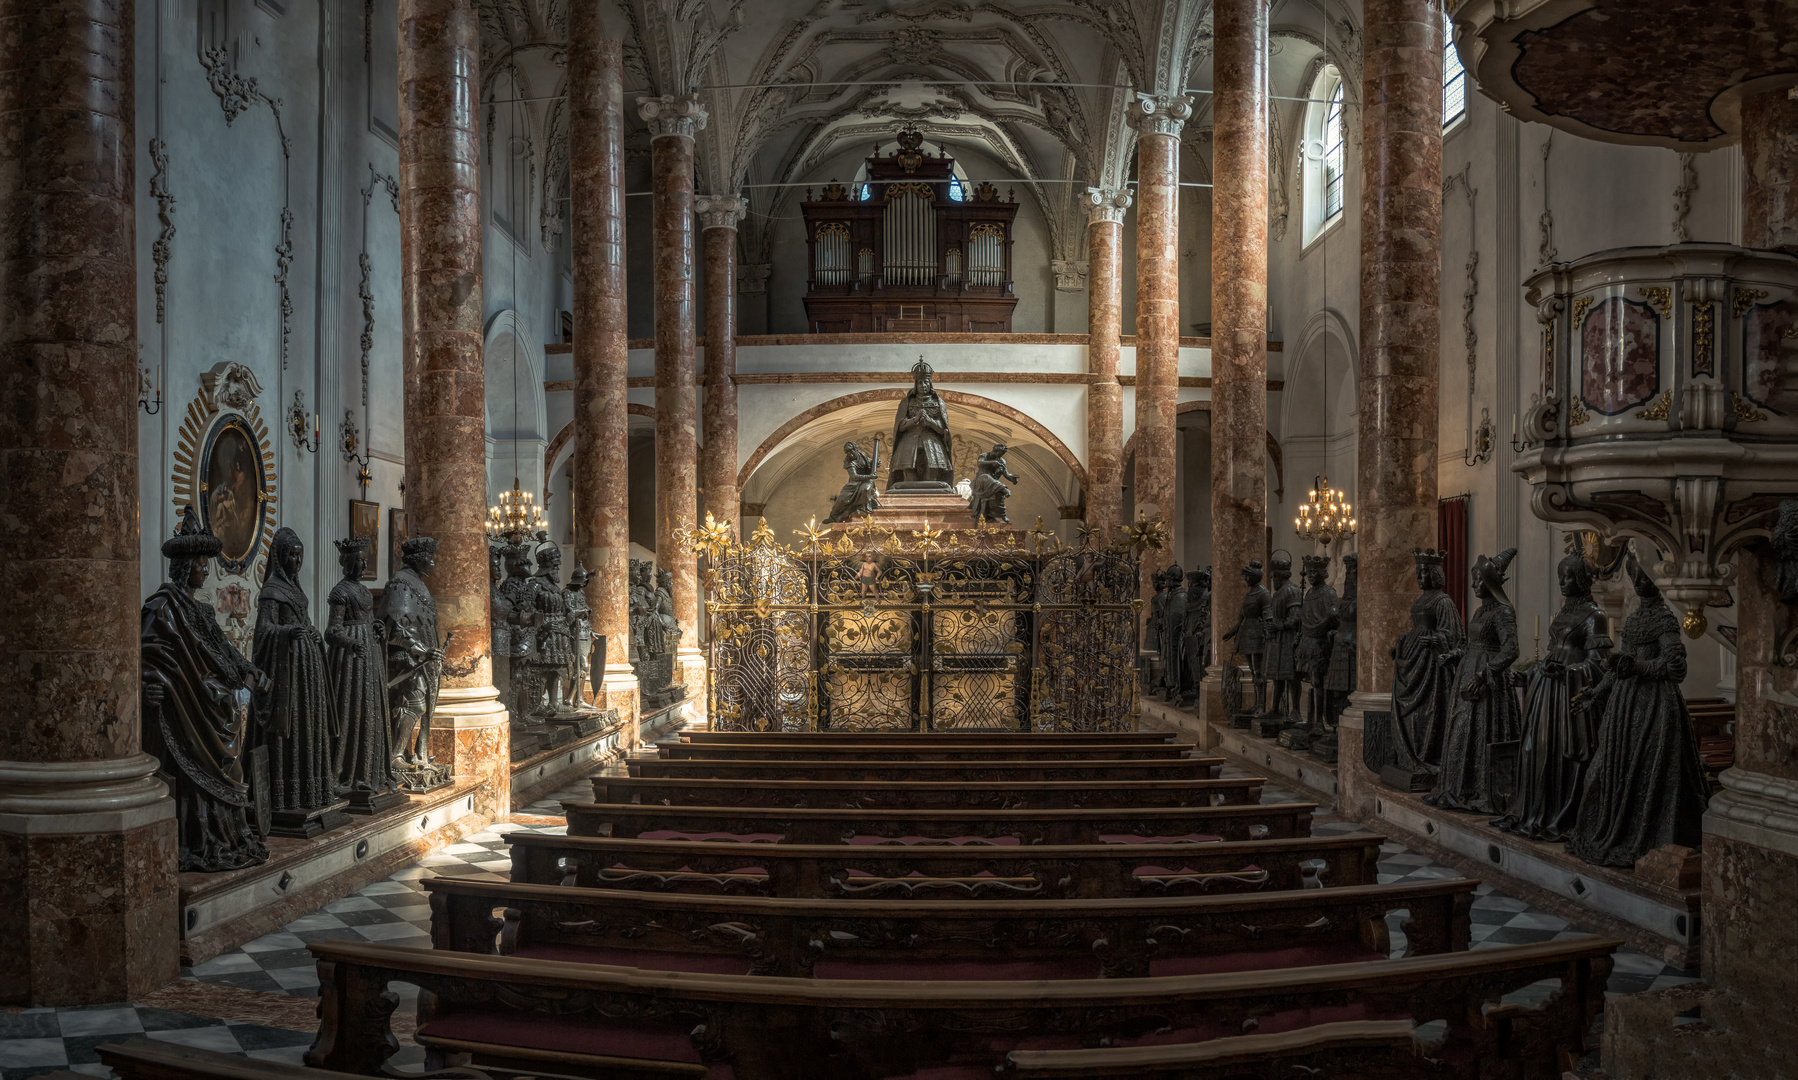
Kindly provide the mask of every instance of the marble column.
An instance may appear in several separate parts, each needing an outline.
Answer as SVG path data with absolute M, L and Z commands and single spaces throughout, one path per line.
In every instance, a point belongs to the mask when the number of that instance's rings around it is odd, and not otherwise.
M 1742 105 L 1741 126 L 1744 185 L 1742 195 L 1743 246 L 1755 248 L 1785 248 L 1798 251 L 1798 101 L 1790 96 L 1790 89 L 1784 87 L 1749 97 Z
M 1165 563 L 1176 549 L 1176 423 L 1179 349 L 1178 230 L 1179 139 L 1186 120 L 1193 114 L 1190 99 L 1182 96 L 1139 95 L 1130 112 L 1130 123 L 1137 131 L 1137 310 L 1135 374 L 1134 503 L 1138 516 L 1163 522 L 1167 531 L 1165 548 L 1144 558 L 1144 599 L 1152 595 L 1149 573 L 1151 561 Z
M 747 199 L 740 195 L 701 195 L 694 202 L 702 225 L 706 304 L 705 317 L 705 365 L 702 419 L 703 441 L 700 452 L 700 474 L 705 506 L 718 520 L 739 524 L 739 493 L 737 487 L 738 443 L 737 389 L 735 379 L 737 224 L 747 211 Z
M 132 5 L 104 0 L 43 0 L 10 6 L 0 20 L 0 159 L 9 162 L 0 177 L 0 463 L 7 493 L 0 528 L 0 711 L 0 903 L 12 922 L 0 945 L 0 1001 L 33 1007 L 130 1000 L 176 978 L 179 971 L 174 806 L 140 740 L 138 452 L 135 188 L 134 31 Z
M 1085 520 L 1097 543 L 1108 542 L 1122 524 L 1122 392 L 1118 379 L 1121 320 L 1121 224 L 1133 200 L 1127 188 L 1088 187 L 1088 356 L 1087 423 L 1088 452 Z
M 695 377 L 694 167 L 695 135 L 708 118 L 696 95 L 638 98 L 641 114 L 651 131 L 652 223 L 654 282 L 656 521 L 657 567 L 672 572 L 674 613 L 681 629 L 676 657 L 677 677 L 688 689 L 687 699 L 704 702 L 703 659 L 698 647 L 699 600 L 696 557 L 676 544 L 675 534 L 682 524 L 698 524 L 698 422 Z
M 596 634 L 608 638 L 607 659 L 595 707 L 616 709 L 627 724 L 627 743 L 637 744 L 638 682 L 629 661 L 628 326 L 624 204 L 625 128 L 622 41 L 606 37 L 597 5 L 577 4 L 569 9 L 568 81 L 570 116 L 570 179 L 575 435 L 573 490 L 577 558 L 594 574 L 586 588 Z
M 492 679 L 488 550 L 484 529 L 486 493 L 480 168 L 478 24 L 472 0 L 399 0 L 399 166 L 407 507 L 415 533 L 438 539 L 437 566 L 427 580 L 437 605 L 440 633 L 452 633 L 431 738 L 432 756 L 451 765 L 455 774 L 480 780 L 472 810 L 495 817 L 510 812 L 508 725 Z
M 1268 240 L 1268 0 L 1215 0 L 1214 15 L 1213 180 L 1210 503 L 1213 577 L 1213 657 L 1229 658 L 1233 644 L 1221 639 L 1234 621 L 1247 587 L 1238 571 L 1252 560 L 1261 558 L 1266 546 L 1267 316 Z M 1218 667 L 1207 674 L 1201 688 L 1200 715 L 1207 720 L 1224 720 Z
M 1413 549 L 1436 547 L 1441 244 L 1442 24 L 1437 0 L 1367 0 L 1365 7 L 1361 158 L 1361 229 L 1357 461 L 1359 581 L 1357 685 L 1340 730 L 1341 796 L 1348 813 L 1371 810 L 1373 776 L 1360 763 L 1365 714 L 1389 709 L 1392 672 L 1391 649 L 1410 623 L 1410 606 L 1417 593 Z

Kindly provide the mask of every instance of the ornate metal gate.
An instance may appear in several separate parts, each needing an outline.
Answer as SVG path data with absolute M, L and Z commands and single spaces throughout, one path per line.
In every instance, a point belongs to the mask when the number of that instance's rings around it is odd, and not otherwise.
M 1130 729 L 1136 718 L 1137 547 L 1063 549 L 1053 534 L 984 527 L 960 532 L 896 533 L 868 521 L 837 534 L 809 525 L 798 550 L 778 544 L 764 520 L 744 545 L 711 519 L 689 539 L 705 560 L 710 633 L 709 716 L 716 729 L 755 731 L 1097 731 Z

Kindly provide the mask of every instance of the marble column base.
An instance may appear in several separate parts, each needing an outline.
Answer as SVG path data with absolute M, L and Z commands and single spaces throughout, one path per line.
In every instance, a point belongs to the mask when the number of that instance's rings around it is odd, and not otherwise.
M 615 710 L 626 726 L 620 742 L 627 750 L 636 748 L 640 743 L 640 727 L 641 707 L 638 679 L 628 663 L 608 664 L 602 678 L 599 691 L 594 696 L 594 704 L 601 709 Z
M 493 686 L 474 687 L 446 687 L 440 693 L 431 733 L 430 749 L 434 761 L 448 766 L 456 777 L 474 778 L 479 784 L 469 811 L 497 820 L 510 813 L 510 726 L 507 713 Z
M 690 650 L 682 648 L 677 654 L 675 664 L 675 682 L 686 688 L 684 701 L 689 703 L 686 714 L 689 722 L 702 722 L 706 719 L 708 702 L 706 681 L 707 667 L 705 654 L 696 649 Z
M 131 1000 L 174 980 L 179 976 L 179 901 L 176 883 L 177 839 L 174 802 L 155 775 L 159 762 L 147 754 L 127 758 L 77 762 L 0 762 L 0 909 L 12 914 L 11 932 L 0 936 L 0 1002 L 37 1007 L 82 1005 Z
M 1339 719 L 1336 730 L 1337 741 L 1338 809 L 1344 817 L 1364 821 L 1372 816 L 1379 786 L 1379 777 L 1366 768 L 1363 758 L 1366 713 L 1373 711 L 1384 711 L 1390 708 L 1390 694 L 1358 692 L 1350 693 L 1348 705 Z

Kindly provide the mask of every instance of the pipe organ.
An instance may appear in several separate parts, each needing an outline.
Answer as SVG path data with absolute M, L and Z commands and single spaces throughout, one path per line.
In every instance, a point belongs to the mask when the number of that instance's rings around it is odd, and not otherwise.
M 833 181 L 814 200 L 810 188 L 801 206 L 808 238 L 809 272 L 805 302 L 809 328 L 812 333 L 924 332 L 1010 332 L 1015 303 L 1011 264 L 1011 239 L 1017 204 L 987 181 L 970 187 L 953 177 L 953 158 L 922 152 L 920 132 L 903 131 L 894 155 L 867 158 L 867 181 L 846 187 Z

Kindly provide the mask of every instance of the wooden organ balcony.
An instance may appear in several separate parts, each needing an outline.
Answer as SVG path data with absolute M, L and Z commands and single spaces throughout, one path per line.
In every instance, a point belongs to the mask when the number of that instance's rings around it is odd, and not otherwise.
M 804 298 L 810 333 L 942 332 L 1011 332 L 1015 304 L 1011 255 L 1016 202 L 987 181 L 969 188 L 952 175 L 953 158 L 922 153 L 917 132 L 902 132 L 894 155 L 867 159 L 867 182 L 847 187 L 833 182 L 801 204 L 808 240 L 808 288 Z

